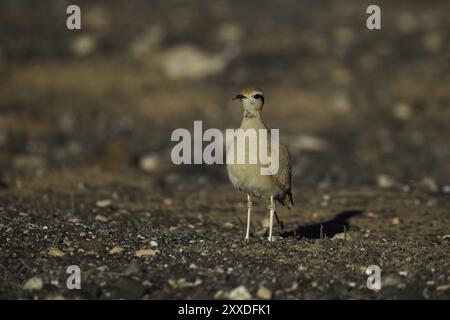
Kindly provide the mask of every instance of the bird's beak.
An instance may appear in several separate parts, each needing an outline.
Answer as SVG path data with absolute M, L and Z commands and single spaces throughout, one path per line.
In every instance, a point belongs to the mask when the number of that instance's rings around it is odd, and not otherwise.
M 237 100 L 241 100 L 245 98 L 246 97 L 242 94 L 237 94 L 232 100 L 232 101 Z

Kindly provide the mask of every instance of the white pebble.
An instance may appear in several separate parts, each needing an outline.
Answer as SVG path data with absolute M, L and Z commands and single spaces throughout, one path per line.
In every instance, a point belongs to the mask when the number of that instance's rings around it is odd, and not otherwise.
M 150 246 L 153 247 L 157 247 L 158 245 L 158 243 L 157 242 L 152 240 L 151 242 L 150 240 Z
M 26 290 L 32 291 L 33 290 L 41 290 L 43 287 L 43 280 L 39 277 L 35 276 L 27 280 L 23 287 Z

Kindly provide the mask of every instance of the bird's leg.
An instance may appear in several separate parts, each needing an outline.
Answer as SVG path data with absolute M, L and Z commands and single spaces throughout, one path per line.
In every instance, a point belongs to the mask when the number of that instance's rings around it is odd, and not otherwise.
M 270 212 L 269 227 L 269 235 L 268 240 L 271 241 L 272 241 L 272 234 L 273 224 L 273 220 L 275 209 L 275 205 L 274 200 L 272 195 L 270 198 L 270 203 L 269 208 Z
M 247 194 L 247 206 L 248 210 L 247 215 L 247 227 L 245 240 L 247 241 L 249 240 L 250 230 L 251 213 L 252 203 L 251 199 L 250 194 Z

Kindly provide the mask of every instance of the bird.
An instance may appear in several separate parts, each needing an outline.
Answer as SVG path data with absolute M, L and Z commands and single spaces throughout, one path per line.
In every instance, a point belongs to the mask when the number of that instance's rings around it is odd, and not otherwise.
M 261 167 L 268 167 L 268 165 L 261 162 L 259 158 L 253 164 L 246 161 L 243 163 L 236 163 L 236 161 L 227 161 L 227 172 L 229 178 L 235 189 L 247 194 L 247 226 L 245 240 L 248 241 L 250 234 L 250 225 L 252 206 L 252 196 L 259 198 L 265 199 L 269 201 L 269 231 L 268 240 L 272 241 L 273 218 L 276 214 L 275 207 L 275 200 L 279 202 L 290 209 L 294 204 L 291 189 L 291 161 L 287 146 L 278 143 L 279 165 L 277 172 L 270 175 L 261 175 Z M 262 113 L 264 102 L 264 95 L 262 91 L 256 87 L 252 86 L 245 88 L 231 100 L 239 100 L 244 110 L 240 127 L 243 131 L 265 129 L 267 130 L 267 140 L 270 141 L 270 131 L 263 120 Z M 248 140 L 240 141 L 235 136 L 226 149 L 228 155 L 231 148 L 245 148 L 246 160 L 249 158 L 249 143 L 245 143 Z M 267 149 L 268 159 L 271 156 L 270 145 L 268 145 Z

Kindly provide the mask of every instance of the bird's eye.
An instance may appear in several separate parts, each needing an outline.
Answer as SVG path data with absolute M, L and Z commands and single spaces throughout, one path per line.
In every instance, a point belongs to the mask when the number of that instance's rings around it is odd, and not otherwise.
M 261 99 L 262 97 L 262 95 L 258 94 L 256 94 L 252 97 L 255 99 Z

